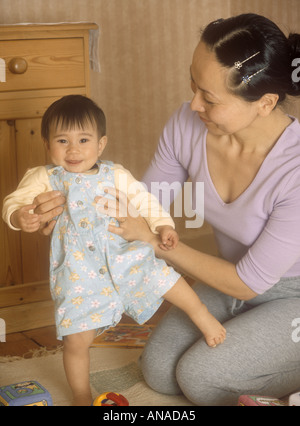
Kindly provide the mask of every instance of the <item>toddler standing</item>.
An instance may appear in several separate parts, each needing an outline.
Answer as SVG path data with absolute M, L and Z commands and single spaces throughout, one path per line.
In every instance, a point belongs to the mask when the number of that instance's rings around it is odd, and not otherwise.
M 12 229 L 33 232 L 39 230 L 40 216 L 32 212 L 37 207 L 33 203 L 34 198 L 44 191 L 59 190 L 67 199 L 63 212 L 57 219 L 51 240 L 50 263 L 50 287 L 55 306 L 55 314 L 58 339 L 64 339 L 64 364 L 67 378 L 73 393 L 75 405 L 90 405 L 92 401 L 89 380 L 89 347 L 96 335 L 119 322 L 124 312 L 140 324 L 150 319 L 164 299 L 181 308 L 202 332 L 209 347 L 224 342 L 226 332 L 222 325 L 212 316 L 185 280 L 162 260 L 156 258 L 152 246 L 140 241 L 128 242 L 119 236 L 108 232 L 109 223 L 118 224 L 116 220 L 98 212 L 95 197 L 103 195 L 105 187 L 112 187 L 124 192 L 146 221 L 153 232 L 159 233 L 165 247 L 170 250 L 176 246 L 178 239 L 172 219 L 163 209 L 154 196 L 148 193 L 143 185 L 135 180 L 131 174 L 121 166 L 99 159 L 107 143 L 105 117 L 101 109 L 90 99 L 80 95 L 69 95 L 55 102 L 47 109 L 42 121 L 42 137 L 53 164 L 28 170 L 16 190 L 4 199 L 3 218 Z

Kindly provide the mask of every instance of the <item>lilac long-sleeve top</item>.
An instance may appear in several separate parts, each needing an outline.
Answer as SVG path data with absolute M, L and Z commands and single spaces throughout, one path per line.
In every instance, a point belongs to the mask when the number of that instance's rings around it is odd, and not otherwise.
M 300 125 L 297 119 L 293 118 L 293 122 L 288 126 L 264 161 L 251 184 L 237 199 L 230 203 L 225 203 L 217 193 L 208 170 L 206 147 L 207 128 L 196 113 L 191 110 L 190 103 L 184 103 L 173 115 L 167 123 L 161 136 L 157 150 L 143 180 L 150 190 L 152 182 L 184 183 L 189 177 L 193 183 L 204 182 L 204 204 L 205 220 L 212 225 L 220 253 L 224 259 L 234 263 L 239 277 L 256 293 L 261 294 L 270 288 L 283 277 L 300 276 Z M 197 206 L 196 200 L 197 194 L 193 190 L 193 205 Z M 164 187 L 168 191 L 168 184 Z

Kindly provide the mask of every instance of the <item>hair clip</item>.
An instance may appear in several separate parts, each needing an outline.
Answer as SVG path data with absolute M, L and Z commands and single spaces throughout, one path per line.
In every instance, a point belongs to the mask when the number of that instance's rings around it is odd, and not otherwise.
M 249 76 L 247 75 L 242 77 L 242 81 L 246 84 L 248 84 L 251 80 L 252 76 Z
M 259 50 L 258 52 L 254 54 L 248 58 L 241 62 L 240 61 L 236 61 L 234 64 L 234 67 L 239 70 L 240 69 L 241 69 L 244 63 L 256 56 L 261 52 Z
M 247 84 L 245 85 L 249 84 L 249 83 L 253 77 L 265 70 L 268 67 L 265 67 L 255 73 L 249 76 L 250 75 L 243 76 L 242 79 L 243 83 Z

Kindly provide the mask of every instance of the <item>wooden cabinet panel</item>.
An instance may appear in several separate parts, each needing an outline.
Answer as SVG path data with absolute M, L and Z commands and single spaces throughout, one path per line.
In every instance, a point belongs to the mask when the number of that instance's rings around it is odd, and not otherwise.
M 19 182 L 28 168 L 32 168 L 38 166 L 47 164 L 47 157 L 45 148 L 41 136 L 41 118 L 34 119 L 15 120 L 16 138 L 16 161 L 18 177 Z
M 1 204 L 6 195 L 14 191 L 27 169 L 48 163 L 47 155 L 40 134 L 41 118 L 49 105 L 60 97 L 70 94 L 78 94 L 89 95 L 89 29 L 97 28 L 96 24 L 46 25 L 9 26 L 0 26 L 0 57 L 6 61 L 6 82 L 0 82 L 0 196 Z M 6 332 L 17 332 L 54 324 L 53 303 L 50 297 L 49 284 L 49 252 L 50 238 L 39 235 L 13 231 L 1 220 L 0 225 L 0 316 L 6 323 Z M 27 69 L 21 75 L 10 70 L 10 61 L 14 58 L 26 59 Z
M 12 285 L 23 283 L 22 268 L 22 263 L 20 247 L 20 234 L 9 229 L 1 219 L 0 224 L 0 288 Z M 14 122 L 0 121 L 0 198 L 2 203 L 3 198 L 15 189 L 17 184 L 16 165 L 16 154 L 15 131 Z
M 40 134 L 41 118 L 32 119 L 16 120 L 15 124 L 16 136 L 16 167 L 18 178 L 18 182 L 23 177 L 27 169 L 46 164 L 48 163 L 46 151 Z M 43 236 L 38 233 L 30 234 L 21 232 L 21 244 L 20 248 L 22 257 L 22 267 L 23 281 L 26 283 L 47 280 L 49 276 L 49 238 Z
M 87 95 L 87 91 L 86 87 L 80 87 L 80 88 L 48 89 L 36 91 L 8 92 L 4 92 L 0 93 L 0 120 L 18 119 L 32 117 L 41 117 L 49 106 L 50 105 L 61 97 L 70 94 L 76 94 Z
M 0 57 L 5 60 L 6 66 L 6 84 L 0 84 L 0 92 L 5 91 L 33 90 L 49 88 L 76 87 L 85 86 L 84 49 L 83 38 L 66 39 L 18 40 L 0 41 Z M 20 74 L 15 73 L 10 69 L 13 59 L 21 59 L 25 60 L 27 64 L 27 68 L 25 72 Z
M 14 333 L 20 331 L 27 330 L 49 326 L 54 324 L 54 315 L 53 302 L 50 300 L 44 301 L 16 306 L 12 308 L 11 307 L 7 308 L 0 309 L 0 316 L 5 319 L 6 323 L 6 333 Z
M 1 165 L 1 201 L 8 194 L 16 189 L 18 183 L 23 176 L 27 169 L 33 167 L 47 163 L 47 158 L 45 149 L 40 134 L 40 127 L 41 119 L 26 119 L 9 122 L 0 122 L 0 129 L 2 129 L 0 135 Z M 0 236 L 1 234 L 0 253 L 1 257 L 0 280 L 0 287 L 15 285 L 24 282 L 33 282 L 47 280 L 49 275 L 49 238 L 44 237 L 38 233 L 30 234 L 10 230 L 1 220 Z

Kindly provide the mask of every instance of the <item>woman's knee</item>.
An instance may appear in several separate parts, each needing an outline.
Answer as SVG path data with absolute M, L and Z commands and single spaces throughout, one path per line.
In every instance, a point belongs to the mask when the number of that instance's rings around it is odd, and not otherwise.
M 178 362 L 176 370 L 176 379 L 179 387 L 188 400 L 199 406 L 211 406 L 236 405 L 238 397 L 238 392 L 234 390 L 230 383 L 230 372 L 226 371 L 226 365 L 222 364 L 222 359 L 217 355 L 218 348 L 208 348 L 204 341 L 197 345 L 197 351 L 190 350 L 185 353 Z
M 181 391 L 177 384 L 175 376 L 176 364 L 172 365 L 165 353 L 159 353 L 159 351 L 155 350 L 149 344 L 145 349 L 140 359 L 140 366 L 146 383 L 154 390 L 160 393 L 171 395 L 180 394 Z
M 203 363 L 195 365 L 195 363 L 191 359 L 188 353 L 187 353 L 182 356 L 177 365 L 176 372 L 176 378 L 178 385 L 185 396 L 191 401 L 197 405 L 202 405 L 201 402 L 204 389 L 205 387 L 207 390 L 207 378 L 205 365 Z
M 181 392 L 176 380 L 175 372 L 178 361 L 182 355 L 193 343 L 199 339 L 200 333 L 198 329 L 184 313 L 176 307 L 172 307 L 167 313 L 152 333 L 144 349 L 140 363 L 145 380 L 150 387 L 158 392 L 166 394 L 180 394 Z

